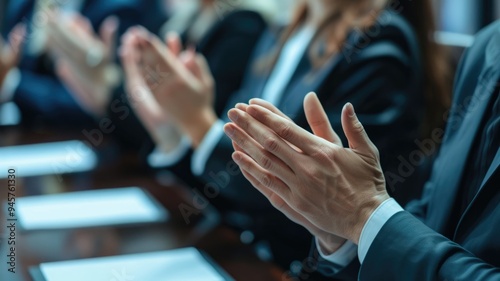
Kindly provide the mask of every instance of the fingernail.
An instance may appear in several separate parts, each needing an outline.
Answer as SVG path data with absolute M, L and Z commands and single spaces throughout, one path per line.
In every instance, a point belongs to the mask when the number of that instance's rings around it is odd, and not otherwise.
M 230 110 L 228 113 L 228 117 L 234 122 L 236 122 L 238 120 L 239 116 L 238 112 L 237 111 L 233 109 L 234 110 Z
M 231 138 L 234 136 L 234 132 L 235 132 L 234 128 L 231 126 L 227 126 L 227 124 L 224 128 L 224 131 L 227 136 Z
M 354 117 L 356 116 L 354 108 L 352 104 L 351 103 L 347 103 L 346 106 L 347 113 L 349 117 Z

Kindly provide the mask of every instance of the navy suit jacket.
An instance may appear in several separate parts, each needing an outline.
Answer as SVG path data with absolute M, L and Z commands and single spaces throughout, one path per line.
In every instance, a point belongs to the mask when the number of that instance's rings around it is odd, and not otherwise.
M 55 75 L 50 61 L 46 56 L 34 57 L 30 55 L 25 51 L 19 66 L 21 73 L 21 82 L 14 95 L 14 101 L 21 110 L 24 124 L 45 123 L 52 125 L 74 126 L 86 124 L 92 124 L 93 120 L 82 110 L 65 87 L 61 83 Z M 144 17 L 156 17 L 150 13 L 161 13 L 153 4 L 157 1 L 150 0 L 146 1 L 136 0 L 114 0 L 110 1 L 86 0 L 80 12 L 89 19 L 94 29 L 98 30 L 105 18 L 111 15 L 117 16 L 120 21 L 119 37 L 130 27 L 142 23 Z M 11 29 L 19 22 L 32 23 L 34 0 L 18 0 L 9 2 L 7 24 L 4 32 Z M 150 10 L 146 7 L 155 7 Z
M 361 120 L 371 137 L 382 153 L 387 153 L 384 161 L 385 167 L 389 168 L 396 156 L 412 149 L 411 143 L 418 135 L 418 127 L 422 120 L 423 97 L 420 86 L 422 82 L 418 47 L 413 30 L 405 20 L 391 11 L 385 11 L 380 21 L 380 29 L 374 34 L 367 34 L 365 38 L 355 31 L 348 38 L 341 53 L 324 62 L 317 70 L 313 66 L 307 53 L 303 56 L 281 100 L 277 106 L 303 128 L 309 129 L 303 110 L 303 99 L 308 92 L 315 91 L 318 95 L 327 112 L 334 129 L 341 134 L 340 114 L 345 103 L 349 102 L 353 103 Z M 231 155 L 234 151 L 230 139 L 224 136 L 218 143 L 209 157 L 202 177 L 210 186 L 219 185 L 220 195 L 210 200 L 225 213 L 229 224 L 241 229 L 251 229 L 257 237 L 270 241 L 274 256 L 281 265 L 288 266 L 285 262 L 308 256 L 310 236 L 304 229 L 288 221 L 285 216 L 274 209 L 265 197 L 260 194 L 240 173 L 231 173 Z M 269 30 L 264 35 L 256 49 L 253 62 L 247 71 L 242 89 L 232 95 L 225 112 L 239 102 L 247 103 L 249 99 L 261 96 L 269 75 L 265 73 L 256 72 L 253 66 L 264 57 L 277 45 L 278 36 Z M 287 251 L 295 246 L 301 249 L 294 253 Z
M 459 195 L 462 177 L 467 173 L 466 164 L 470 156 L 474 142 L 482 133 L 479 129 L 488 105 L 492 99 L 497 99 L 499 94 L 500 68 L 500 22 L 496 22 L 477 35 L 475 44 L 466 52 L 459 68 L 456 80 L 453 107 L 448 119 L 446 132 L 440 153 L 433 167 L 431 179 L 426 185 L 422 199 L 409 204 L 404 212 L 397 213 L 384 225 L 371 246 L 359 272 L 359 280 L 413 280 L 417 281 L 432 280 L 500 280 L 500 146 L 475 197 L 460 214 L 454 213 Z M 319 263 L 319 270 L 328 273 L 328 263 Z M 330 275 L 339 279 L 355 279 L 357 274 L 349 276 Z M 455 215 L 459 216 L 458 223 L 451 223 Z

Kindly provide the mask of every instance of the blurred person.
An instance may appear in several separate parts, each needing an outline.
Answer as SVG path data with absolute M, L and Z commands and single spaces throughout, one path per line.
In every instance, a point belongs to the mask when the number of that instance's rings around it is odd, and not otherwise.
M 120 34 L 133 25 L 142 23 L 144 8 L 144 2 L 139 0 L 109 1 L 83 0 L 78 1 L 47 0 L 22 0 L 20 1 L 7 1 L 7 16 L 5 20 L 4 32 L 12 29 L 17 23 L 22 22 L 26 25 L 27 33 L 25 42 L 20 59 L 16 66 L 10 69 L 0 91 L 0 95 L 2 102 L 13 100 L 22 112 L 22 123 L 26 125 L 46 124 L 51 125 L 76 127 L 93 124 L 96 118 L 76 102 L 68 90 L 60 81 L 54 71 L 54 60 L 49 53 L 48 44 L 48 22 L 53 10 L 57 9 L 63 13 L 79 13 L 87 19 L 92 30 L 98 30 L 109 16 L 113 15 L 117 26 L 117 33 Z M 87 58 L 86 63 L 91 67 L 93 63 L 99 62 L 101 58 L 90 53 L 82 54 L 82 49 L 78 55 Z M 75 38 L 77 44 L 85 45 L 90 43 L 80 41 L 88 38 Z M 157 12 L 153 8 L 150 13 Z M 99 48 L 90 48 L 94 50 Z
M 342 142 L 330 122 L 316 95 L 311 93 L 304 99 L 304 109 L 313 134 L 296 125 L 274 106 L 261 100 L 252 100 L 250 106 L 240 105 L 229 112 L 233 124 L 226 125 L 225 131 L 233 139 L 235 151 L 233 157 L 249 181 L 270 200 L 273 205 L 294 221 L 308 228 L 317 238 L 319 248 L 315 251 L 302 280 L 310 278 L 310 272 L 316 269 L 333 280 L 500 280 L 499 234 L 500 204 L 500 68 L 500 20 L 479 32 L 473 46 L 467 50 L 461 62 L 455 83 L 453 105 L 445 116 L 447 122 L 446 131 L 435 131 L 432 143 L 443 143 L 421 200 L 412 201 L 404 210 L 387 192 L 387 183 L 382 170 L 379 151 L 371 140 L 358 111 L 349 103 L 344 105 L 341 117 L 342 129 L 349 142 Z M 350 249 L 343 248 L 347 244 L 358 244 Z
M 421 85 L 438 83 L 433 76 L 424 82 L 420 56 L 424 54 L 430 56 L 424 61 L 439 63 L 439 51 L 424 53 L 419 49 L 431 47 L 428 35 L 420 42 L 411 26 L 386 1 L 317 1 L 301 1 L 293 21 L 278 35 L 271 30 L 265 33 L 255 51 L 253 63 L 246 73 L 243 86 L 231 96 L 227 109 L 232 108 L 234 104 L 258 96 L 279 107 L 300 126 L 309 129 L 301 102 L 307 90 L 318 91 L 319 98 L 324 104 L 334 128 L 340 128 L 339 116 L 344 102 L 350 101 L 357 106 L 360 117 L 366 124 L 367 131 L 373 133 L 375 143 L 390 156 L 383 159 L 387 169 L 393 169 L 396 156 L 413 150 L 412 141 L 418 137 L 425 105 L 429 113 L 435 114 L 438 105 L 428 104 Z M 231 140 L 223 135 L 223 120 L 219 119 L 213 108 L 214 88 L 217 84 L 209 71 L 205 58 L 189 49 L 184 51 L 169 42 L 169 49 L 157 38 L 143 30 L 136 29 L 124 36 L 122 57 L 130 95 L 140 96 L 141 104 L 136 111 L 159 147 L 172 159 L 181 158 L 188 149 L 192 149 L 191 170 L 207 183 L 201 190 L 223 211 L 227 222 L 238 229 L 253 231 L 257 240 L 265 240 L 275 259 L 281 265 L 288 266 L 291 260 L 306 256 L 309 246 L 303 239 L 310 235 L 302 228 L 290 223 L 269 204 L 232 165 L 231 155 L 233 150 Z M 159 83 L 151 83 L 143 69 L 159 64 L 160 72 L 166 75 Z M 173 138 L 171 132 L 165 134 L 164 127 L 172 124 L 182 134 L 182 138 Z M 425 28 L 417 34 L 430 35 L 430 26 L 414 24 L 415 28 Z M 180 209 L 186 218 L 196 211 Z M 425 72 L 435 64 L 424 64 Z M 447 95 L 437 91 L 426 95 Z
M 113 134 L 119 142 L 128 144 L 131 149 L 138 150 L 142 157 L 150 151 L 153 143 L 137 120 L 131 107 L 133 106 L 124 94 L 119 82 L 117 67 L 114 61 L 115 51 L 116 24 L 110 19 L 103 24 L 99 34 L 92 31 L 85 19 L 77 15 L 67 16 L 61 15 L 60 19 L 52 20 L 50 25 L 54 48 L 57 59 L 57 74 L 75 97 L 79 104 L 94 116 L 111 120 L 114 129 Z M 221 112 L 226 102 L 227 96 L 240 86 L 241 80 L 252 50 L 266 25 L 259 13 L 245 9 L 248 5 L 239 4 L 235 7 L 231 6 L 216 7 L 214 1 L 203 1 L 203 8 L 200 12 L 191 14 L 188 18 L 182 15 L 189 13 L 190 6 L 199 1 L 184 1 L 179 4 L 165 7 L 170 17 L 165 26 L 175 25 L 179 27 L 179 18 L 185 18 L 184 23 L 186 30 L 197 30 L 196 38 L 185 39 L 189 31 L 182 32 L 183 43 L 197 49 L 207 57 L 210 68 L 218 82 L 217 92 L 216 111 Z M 94 50 L 101 59 L 99 64 L 90 66 L 82 61 L 82 55 L 78 55 L 77 49 L 86 50 Z M 176 35 L 167 32 L 162 36 L 170 40 L 179 40 Z M 162 75 L 153 67 L 148 70 L 151 77 Z M 83 45 L 71 37 L 86 38 Z M 188 173 L 183 175 L 185 179 L 193 177 Z M 89 46 L 92 41 L 96 41 L 93 48 Z M 179 168 L 179 170 L 189 171 L 189 168 Z M 162 164 L 154 161 L 154 167 Z M 208 17 L 204 14 L 215 15 Z M 61 27 L 61 22 L 66 24 Z

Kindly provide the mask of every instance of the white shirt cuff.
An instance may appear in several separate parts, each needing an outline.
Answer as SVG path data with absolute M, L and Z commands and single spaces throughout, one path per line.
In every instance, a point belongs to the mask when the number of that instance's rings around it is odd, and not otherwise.
M 191 168 L 194 175 L 199 176 L 203 174 L 208 159 L 215 148 L 217 144 L 224 135 L 223 128 L 225 123 L 221 120 L 216 121 L 207 133 L 198 147 L 194 152 L 192 156 Z
M 191 147 L 191 140 L 187 137 L 183 136 L 177 146 L 172 150 L 167 152 L 163 150 L 157 146 L 153 152 L 149 155 L 147 160 L 149 165 L 154 168 L 159 168 L 166 167 L 174 165 L 180 161 L 184 157 Z
M 339 267 L 343 268 L 349 265 L 355 258 L 357 254 L 357 245 L 350 241 L 346 241 L 338 250 L 333 253 L 329 255 L 325 255 L 322 251 L 319 242 L 317 238 L 315 238 L 316 240 L 317 249 L 321 257 L 329 262 L 339 266 Z
M 13 96 L 21 81 L 21 73 L 18 68 L 14 68 L 9 71 L 4 80 L 3 85 L 1 85 L 0 94 L 0 103 L 4 103 L 12 100 Z
M 403 208 L 392 198 L 385 201 L 372 213 L 370 217 L 367 221 L 362 230 L 359 242 L 358 249 L 358 257 L 361 264 L 366 256 L 371 245 L 382 228 L 387 221 L 394 215 L 399 212 L 403 211 Z

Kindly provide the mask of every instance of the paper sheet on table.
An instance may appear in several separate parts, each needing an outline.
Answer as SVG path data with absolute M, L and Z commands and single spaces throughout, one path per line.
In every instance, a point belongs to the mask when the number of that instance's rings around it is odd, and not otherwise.
M 21 177 L 39 176 L 53 174 L 57 175 L 69 173 L 75 173 L 88 171 L 94 169 L 98 163 L 98 158 L 95 152 L 83 142 L 79 141 L 66 141 L 62 142 L 57 142 L 25 145 L 4 147 L 0 147 L 0 178 L 6 178 L 8 175 L 7 171 L 12 168 L 16 170 L 16 177 L 23 178 Z
M 215 268 L 211 263 L 207 261 L 199 251 L 194 248 L 185 248 L 159 252 L 98 258 L 70 261 L 47 263 L 40 264 L 40 270 L 46 281 L 86 281 L 90 280 L 95 281 L 194 281 L 200 280 L 207 281 L 220 281 L 231 280 L 226 274 Z
M 168 215 L 167 211 L 162 207 L 150 196 L 141 189 L 136 187 L 130 187 L 128 188 L 122 188 L 99 190 L 84 191 L 50 195 L 26 197 L 18 198 L 16 202 L 16 213 L 19 224 L 23 230 L 58 229 L 93 227 L 112 225 L 120 225 L 150 223 L 165 221 Z

